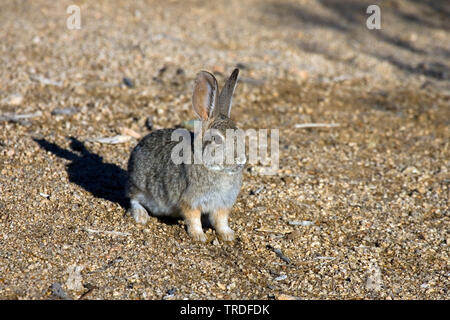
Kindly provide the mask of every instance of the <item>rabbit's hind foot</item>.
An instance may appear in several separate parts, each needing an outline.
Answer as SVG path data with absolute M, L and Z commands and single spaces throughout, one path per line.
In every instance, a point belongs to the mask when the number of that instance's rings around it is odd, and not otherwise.
M 131 200 L 130 203 L 130 207 L 127 212 L 127 214 L 133 218 L 137 223 L 141 224 L 145 224 L 149 221 L 149 216 L 147 210 L 136 200 Z

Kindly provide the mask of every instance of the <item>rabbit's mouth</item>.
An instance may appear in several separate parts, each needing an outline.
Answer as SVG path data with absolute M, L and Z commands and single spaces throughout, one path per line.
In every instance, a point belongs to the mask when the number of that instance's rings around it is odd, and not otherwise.
M 240 164 L 235 166 L 229 167 L 225 167 L 221 165 L 213 164 L 215 165 L 205 165 L 209 170 L 217 172 L 221 172 L 230 175 L 238 174 L 238 173 L 242 172 L 243 168 L 244 168 L 244 164 Z
M 226 173 L 231 175 L 241 173 L 244 167 L 244 164 L 239 164 L 239 165 L 232 167 L 228 167 L 224 168 L 224 170 Z

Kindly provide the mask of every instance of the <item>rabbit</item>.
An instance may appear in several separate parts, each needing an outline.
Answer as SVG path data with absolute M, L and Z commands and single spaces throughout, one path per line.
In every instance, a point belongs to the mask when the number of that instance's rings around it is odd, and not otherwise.
M 206 242 L 206 237 L 202 229 L 201 214 L 207 214 L 212 225 L 220 237 L 227 242 L 235 239 L 234 231 L 228 226 L 228 220 L 231 210 L 241 189 L 243 176 L 242 172 L 246 161 L 245 155 L 240 155 L 233 164 L 186 163 L 176 164 L 171 158 L 172 150 L 180 141 L 172 141 L 171 137 L 174 129 L 162 129 L 153 132 L 144 137 L 136 146 L 131 153 L 128 165 L 128 178 L 126 192 L 130 202 L 130 206 L 127 212 L 137 223 L 146 224 L 149 218 L 149 214 L 156 216 L 165 216 L 180 217 L 184 219 L 188 234 L 196 241 Z M 193 133 L 189 133 L 194 140 L 202 137 L 202 152 L 208 145 L 225 143 L 225 134 L 227 129 L 237 130 L 236 124 L 229 118 L 232 105 L 232 98 L 238 78 L 239 71 L 236 67 L 226 82 L 219 95 L 217 79 L 212 74 L 206 71 L 199 72 L 196 76 L 192 98 L 193 109 L 202 123 L 202 132 L 195 137 Z M 203 139 L 208 129 L 214 129 L 216 133 L 213 139 Z

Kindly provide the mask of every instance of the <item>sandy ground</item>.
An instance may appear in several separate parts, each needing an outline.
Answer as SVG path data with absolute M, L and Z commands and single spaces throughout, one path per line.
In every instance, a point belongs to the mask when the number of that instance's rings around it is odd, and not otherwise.
M 449 299 L 450 107 L 450 33 L 448 1 L 381 1 L 382 30 L 366 29 L 366 7 L 378 1 L 335 0 L 299 1 L 22 1 L 2 2 L 0 14 L 0 240 L 0 299 L 284 299 Z M 137 139 L 114 145 L 88 141 L 97 138 L 133 132 L 143 135 L 149 132 L 146 119 L 151 118 L 152 130 L 175 126 L 194 117 L 190 101 L 194 75 L 201 69 L 213 71 L 221 83 L 237 64 L 241 69 L 241 80 L 235 94 L 232 116 L 241 128 L 280 129 L 280 167 L 275 176 L 263 176 L 255 166 L 246 167 L 243 187 L 233 211 L 230 224 L 238 238 L 230 244 L 217 239 L 214 230 L 206 228 L 207 244 L 191 242 L 183 222 L 153 218 L 143 227 L 124 215 L 127 203 L 123 196 L 126 162 Z M 81 30 L 71 30 L 66 27 L 67 7 L 75 2 L 81 9 Z M 294 127 L 306 123 L 338 123 L 338 127 L 306 129 Z M 27 113 L 31 118 L 16 118 Z

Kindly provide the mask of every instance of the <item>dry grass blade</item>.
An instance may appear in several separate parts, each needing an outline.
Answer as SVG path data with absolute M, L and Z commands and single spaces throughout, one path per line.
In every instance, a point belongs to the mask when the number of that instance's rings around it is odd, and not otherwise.
M 337 123 L 305 123 L 303 124 L 295 124 L 295 126 L 294 127 L 298 129 L 301 128 L 301 129 L 306 128 L 325 128 L 338 127 L 341 125 Z
M 124 236 L 128 236 L 132 235 L 130 233 L 114 231 L 108 231 L 98 230 L 86 228 L 83 230 L 90 233 L 102 233 L 111 235 Z
M 117 136 L 107 137 L 92 138 L 85 140 L 88 142 L 96 142 L 104 144 L 118 144 L 125 143 L 130 141 L 132 137 L 128 135 L 115 135 Z
M 33 118 L 42 116 L 42 112 L 40 111 L 38 111 L 34 113 L 24 114 L 6 113 L 2 115 L 0 115 L 0 121 L 18 121 Z

